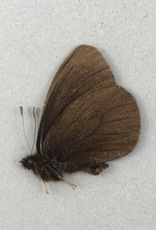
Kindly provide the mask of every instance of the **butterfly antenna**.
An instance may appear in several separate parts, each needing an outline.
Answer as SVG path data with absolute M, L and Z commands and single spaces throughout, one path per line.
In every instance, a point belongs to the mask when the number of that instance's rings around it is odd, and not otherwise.
M 20 106 L 20 112 L 22 119 L 22 124 L 24 136 L 28 146 L 30 150 L 31 153 L 31 149 L 28 141 L 26 135 L 25 130 L 24 119 L 23 112 L 23 108 L 24 107 Z
M 31 153 L 33 153 L 34 145 L 35 145 L 36 135 L 36 124 L 37 122 L 36 121 L 35 108 L 34 106 L 33 110 L 33 114 L 35 123 L 34 134 L 34 138 L 33 142 L 32 149 Z

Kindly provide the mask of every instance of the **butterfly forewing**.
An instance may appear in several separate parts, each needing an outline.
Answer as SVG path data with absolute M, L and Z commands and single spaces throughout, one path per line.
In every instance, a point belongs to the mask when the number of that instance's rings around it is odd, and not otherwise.
M 64 62 L 60 67 L 54 78 L 54 79 L 51 85 L 45 101 L 39 131 L 37 141 L 37 149 L 40 153 L 40 144 L 46 137 L 47 133 L 51 126 L 66 108 L 69 105 L 75 100 L 82 95 L 89 92 L 89 91 L 97 88 L 101 86 L 105 86 L 105 87 L 114 85 L 115 81 L 112 73 L 107 63 L 104 59 L 101 54 L 96 48 L 89 46 L 85 45 L 81 45 L 74 50 Z

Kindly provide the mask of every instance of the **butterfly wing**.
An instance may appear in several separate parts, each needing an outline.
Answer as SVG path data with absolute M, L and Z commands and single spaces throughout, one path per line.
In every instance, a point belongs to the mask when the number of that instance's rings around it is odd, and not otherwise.
M 83 94 L 69 104 L 55 121 L 47 133 L 43 148 L 45 153 L 47 152 L 47 148 L 56 156 L 59 162 L 70 162 L 77 165 L 80 167 L 90 167 L 96 164 L 112 160 L 123 156 L 129 153 L 135 146 L 139 137 L 140 125 L 140 119 L 138 107 L 132 95 L 122 88 L 116 85 L 105 87 L 105 85 L 99 86 Z
M 49 130 L 51 130 L 54 123 L 58 119 L 68 106 L 78 98 L 84 95 L 93 90 L 103 86 L 108 87 L 115 85 L 115 81 L 112 73 L 108 65 L 105 60 L 97 49 L 91 46 L 81 45 L 74 50 L 67 58 L 60 67 L 54 78 L 54 79 L 51 85 L 44 104 L 42 116 L 37 140 L 37 150 L 38 154 L 43 154 L 42 147 L 42 143 L 47 137 Z

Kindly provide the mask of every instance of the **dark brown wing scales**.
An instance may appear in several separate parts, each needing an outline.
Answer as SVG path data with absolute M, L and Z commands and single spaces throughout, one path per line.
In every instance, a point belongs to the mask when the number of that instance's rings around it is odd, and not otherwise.
M 76 48 L 63 63 L 56 74 L 48 93 L 43 111 L 38 137 L 37 142 L 37 152 L 45 155 L 49 155 L 51 159 L 55 158 L 60 163 L 69 165 L 70 171 L 79 170 L 121 157 L 129 153 L 135 146 L 138 139 L 140 128 L 140 119 L 138 107 L 132 95 L 122 88 L 116 85 L 113 75 L 108 65 L 100 53 L 94 47 L 82 45 Z
M 40 151 L 40 145 L 46 137 L 47 133 L 51 126 L 66 108 L 72 102 L 82 95 L 89 92 L 89 91 L 103 86 L 106 87 L 110 86 L 115 85 L 114 77 L 108 65 L 104 59 L 101 54 L 96 48 L 89 46 L 85 45 L 81 45 L 74 50 L 64 62 L 60 67 L 58 71 L 55 76 L 50 88 L 44 105 L 39 131 L 37 141 L 37 148 L 38 154 Z
M 128 92 L 119 86 L 115 85 L 108 88 L 101 87 L 94 89 L 79 97 L 69 105 L 55 121 L 48 133 L 44 145 L 44 150 L 46 153 L 47 141 L 52 152 L 57 153 L 54 155 L 60 154 L 57 159 L 62 162 L 71 162 L 82 167 L 92 166 L 99 163 L 109 161 L 118 158 L 127 154 L 133 149 L 137 142 L 140 128 L 140 120 L 138 108 L 134 99 Z

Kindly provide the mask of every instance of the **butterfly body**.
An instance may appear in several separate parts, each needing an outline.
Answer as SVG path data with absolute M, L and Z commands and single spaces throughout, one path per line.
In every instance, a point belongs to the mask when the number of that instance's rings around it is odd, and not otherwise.
M 131 94 L 121 87 L 116 84 L 114 77 L 108 65 L 102 55 L 96 48 L 87 45 L 83 45 L 78 47 L 71 53 L 60 67 L 53 80 L 46 98 L 42 114 L 37 141 L 37 153 L 22 160 L 23 166 L 29 169 L 40 175 L 43 180 L 47 181 L 53 179 L 62 180 L 62 175 L 66 172 L 84 171 L 97 175 L 109 166 L 104 162 L 113 160 L 128 154 L 135 146 L 138 140 L 140 129 L 140 117 L 138 107 L 135 100 Z

